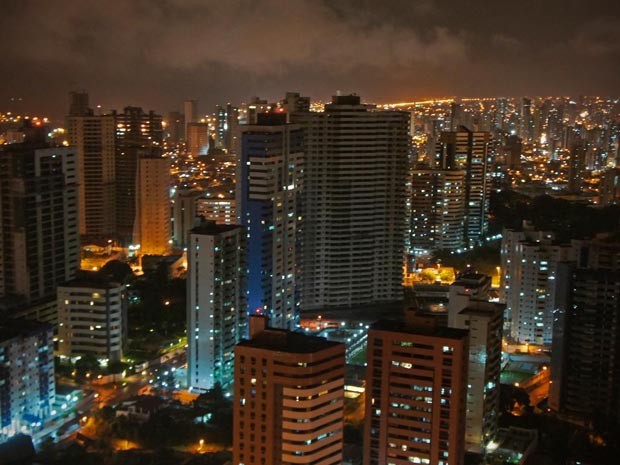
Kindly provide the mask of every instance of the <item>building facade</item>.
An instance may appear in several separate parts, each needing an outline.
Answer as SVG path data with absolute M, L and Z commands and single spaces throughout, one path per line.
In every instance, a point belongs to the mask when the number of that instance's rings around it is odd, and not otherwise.
M 285 330 L 266 328 L 266 317 L 252 316 L 250 320 L 250 339 L 242 342 L 235 347 L 235 385 L 233 465 L 313 464 L 335 465 L 343 463 L 343 428 L 345 345 L 319 338 Z
M 218 223 L 227 224 L 236 224 L 237 221 L 236 216 L 236 199 L 202 198 L 197 200 L 197 214 L 200 216 L 204 216 L 205 219 L 214 221 Z
M 299 294 L 297 273 L 299 265 L 298 236 L 301 221 L 300 194 L 303 188 L 302 172 L 304 168 L 303 133 L 299 126 L 286 123 L 286 114 L 259 114 L 256 125 L 243 126 L 241 130 L 241 162 L 238 168 L 239 173 L 236 205 L 242 225 L 246 228 L 248 237 L 248 301 L 250 313 L 267 314 L 273 327 L 292 330 L 297 326 L 299 319 Z
M 87 355 L 93 355 L 99 359 L 115 362 L 120 361 L 127 346 L 127 299 L 124 285 L 93 278 L 85 278 L 72 281 L 58 287 L 57 301 L 58 305 L 58 355 L 66 357 L 73 357 Z
M 187 154 L 191 157 L 195 158 L 199 156 L 207 155 L 209 148 L 209 126 L 207 123 L 191 122 L 187 124 L 186 145 L 187 143 Z
M 113 112 L 116 122 L 116 149 L 115 166 L 116 188 L 116 218 L 117 238 L 122 245 L 126 246 L 132 243 L 137 212 L 139 212 L 140 206 L 137 201 L 138 177 L 139 160 L 144 157 L 159 157 L 162 153 L 163 132 L 162 117 L 151 111 L 147 113 L 139 107 L 126 107 L 122 113 Z
M 553 314 L 555 303 L 555 277 L 557 264 L 562 261 L 570 261 L 573 257 L 573 250 L 570 244 L 561 244 L 555 241 L 552 233 L 541 231 L 536 231 L 530 224 L 526 224 L 520 229 L 504 229 L 502 236 L 501 256 L 502 266 L 502 293 L 505 300 L 507 316 L 510 320 L 510 336 L 519 343 L 550 344 L 552 340 Z
M 182 249 L 186 248 L 189 243 L 189 234 L 195 225 L 198 214 L 198 207 L 197 203 L 199 199 L 204 193 L 198 189 L 177 189 L 174 194 L 173 203 L 173 243 L 175 248 Z M 212 218 L 205 217 L 207 220 Z
M 157 157 L 143 157 L 138 160 L 136 199 L 136 215 L 132 242 L 135 246 L 140 245 L 140 255 L 165 255 L 170 253 L 172 243 L 171 224 L 170 179 L 170 163 L 167 158 Z
M 465 446 L 467 451 L 475 453 L 484 453 L 486 447 L 496 436 L 498 428 L 498 419 L 500 408 L 500 378 L 501 368 L 502 332 L 504 305 L 497 303 L 472 299 L 467 305 L 454 316 L 452 327 L 469 330 L 470 334 L 469 341 Z
M 222 387 L 228 386 L 233 378 L 233 365 L 234 347 L 246 331 L 246 285 L 245 230 L 238 226 L 216 224 L 212 222 L 205 222 L 191 231 L 188 252 L 187 298 L 188 346 L 188 385 L 191 390 L 202 392 L 212 389 L 218 382 Z
M 36 431 L 52 413 L 55 394 L 53 326 L 26 320 L 8 320 L 0 324 L 0 443 L 23 430 L 29 432 Z
M 605 418 L 620 425 L 620 242 L 617 236 L 601 236 L 591 241 L 573 242 L 578 251 L 576 262 L 559 264 L 557 275 L 556 302 L 551 367 L 551 379 L 549 405 L 552 410 L 578 421 L 584 422 Z
M 358 95 L 334 96 L 331 103 L 326 105 L 324 112 L 303 112 L 291 114 L 291 120 L 304 128 L 304 143 L 306 160 L 304 170 L 303 215 L 302 290 L 301 301 L 304 309 L 319 309 L 327 307 L 350 307 L 356 305 L 401 300 L 403 296 L 402 283 L 407 216 L 409 169 L 409 142 L 410 114 L 406 112 L 376 110 L 373 106 L 361 104 Z
M 113 115 L 95 115 L 92 109 L 88 107 L 88 93 L 71 93 L 72 104 L 70 112 L 67 118 L 67 133 L 69 142 L 76 152 L 79 183 L 79 207 L 80 233 L 85 244 L 93 243 L 106 244 L 108 240 L 116 238 L 116 211 L 115 190 L 116 182 L 115 165 L 116 143 L 116 122 Z M 82 100 L 81 104 L 72 101 L 76 99 Z
M 489 189 L 487 176 L 488 166 L 488 151 L 490 140 L 490 133 L 482 131 L 471 131 L 464 126 L 460 126 L 456 131 L 442 132 L 438 146 L 434 166 L 443 169 L 457 169 L 465 171 L 464 188 L 465 210 L 464 227 L 466 243 L 469 245 L 479 240 L 488 231 Z
M 35 305 L 56 304 L 56 286 L 73 278 L 80 265 L 78 205 L 78 171 L 76 155 L 72 148 L 62 147 L 51 147 L 45 143 L 43 135 L 33 130 L 26 138 L 24 143 L 3 146 L 0 150 L 0 217 L 2 226 L 0 232 L 0 305 L 16 317 L 18 310 Z M 55 320 L 55 312 L 45 312 L 51 322 Z
M 465 207 L 465 193 L 464 178 L 465 172 L 460 170 L 422 169 L 415 169 L 412 174 L 411 195 L 411 230 L 410 245 L 413 250 L 427 251 L 436 250 L 456 250 L 464 247 L 465 241 L 464 229 Z
M 467 381 L 468 331 L 437 326 L 430 320 L 412 318 L 408 323 L 386 320 L 381 320 L 371 326 L 368 332 L 364 445 L 364 465 L 393 465 L 409 463 L 417 463 L 429 465 L 462 465 L 464 460 Z

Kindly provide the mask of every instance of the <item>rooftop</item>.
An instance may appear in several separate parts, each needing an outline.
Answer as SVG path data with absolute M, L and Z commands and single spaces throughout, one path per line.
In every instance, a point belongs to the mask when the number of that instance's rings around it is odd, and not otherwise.
M 67 288 L 84 288 L 107 289 L 119 288 L 121 284 L 110 280 L 96 272 L 86 272 L 81 270 L 77 278 L 73 280 L 66 282 L 60 287 Z
M 410 334 L 443 338 L 456 339 L 462 339 L 468 336 L 469 331 L 464 329 L 451 328 L 429 324 L 419 324 L 406 322 L 395 320 L 379 320 L 370 326 L 370 330 L 389 331 Z
M 0 322 L 0 343 L 21 336 L 26 336 L 38 332 L 52 329 L 52 325 L 32 320 L 12 319 L 7 319 Z
M 237 225 L 220 224 L 213 221 L 205 220 L 199 225 L 195 227 L 191 230 L 191 234 L 211 235 L 215 235 L 241 228 L 241 226 Z
M 257 334 L 250 340 L 243 340 L 238 345 L 244 347 L 250 347 L 260 349 L 290 353 L 307 354 L 329 349 L 338 346 L 345 346 L 339 342 L 329 341 L 325 338 L 306 335 L 302 333 L 279 329 L 269 328 Z

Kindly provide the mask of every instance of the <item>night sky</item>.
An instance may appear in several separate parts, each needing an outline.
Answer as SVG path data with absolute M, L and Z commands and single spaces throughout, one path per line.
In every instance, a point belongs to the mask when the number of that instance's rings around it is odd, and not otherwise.
M 65 113 L 68 90 L 88 89 L 92 104 L 101 104 L 105 110 L 133 104 L 163 112 L 182 108 L 182 99 L 198 98 L 201 112 L 210 112 L 216 103 L 245 101 L 254 94 L 275 101 L 288 89 L 323 100 L 337 90 L 360 93 L 367 101 L 400 101 L 426 97 L 457 96 L 620 94 L 620 0 L 497 0 L 493 1 L 401 0 L 324 0 L 2 0 L 0 4 L 0 55 L 2 74 L 0 90 L 0 111 L 32 112 L 59 118 Z M 20 105 L 10 101 L 11 97 L 22 97 Z

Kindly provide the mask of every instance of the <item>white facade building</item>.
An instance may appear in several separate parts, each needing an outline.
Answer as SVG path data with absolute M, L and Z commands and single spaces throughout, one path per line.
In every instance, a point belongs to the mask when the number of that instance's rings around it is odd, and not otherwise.
M 501 368 L 502 330 L 504 305 L 485 301 L 472 299 L 468 304 L 453 317 L 451 327 L 470 330 L 469 345 L 468 370 L 468 382 L 465 441 L 467 450 L 476 453 L 482 453 L 486 445 L 496 437 L 498 425 L 500 376 Z
M 100 359 L 106 359 L 110 361 L 120 361 L 126 346 L 127 322 L 127 300 L 125 290 L 125 286 L 121 284 L 95 280 L 77 280 L 58 287 L 58 353 L 62 356 L 72 357 L 86 355 L 93 355 Z
M 552 233 L 534 230 L 532 226 L 526 223 L 521 230 L 504 229 L 502 238 L 501 255 L 503 275 L 501 288 L 506 305 L 507 316 L 510 320 L 510 336 L 519 343 L 550 344 L 552 339 L 553 313 L 555 302 L 555 277 L 558 262 L 573 260 L 573 248 L 568 244 L 560 244 L 555 241 Z
M 217 382 L 225 388 L 233 379 L 233 368 L 234 347 L 245 333 L 246 327 L 246 297 L 245 230 L 238 226 L 217 224 L 213 222 L 207 222 L 193 229 L 190 234 L 190 244 L 188 248 L 187 302 L 188 342 L 188 385 L 190 389 L 202 392 L 213 388 Z

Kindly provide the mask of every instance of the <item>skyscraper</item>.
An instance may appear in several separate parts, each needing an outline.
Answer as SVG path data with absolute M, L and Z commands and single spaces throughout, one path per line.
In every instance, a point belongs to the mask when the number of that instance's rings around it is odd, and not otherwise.
M 465 172 L 460 170 L 424 169 L 415 169 L 412 174 L 411 193 L 411 247 L 415 250 L 455 250 L 464 247 L 465 188 L 464 183 Z
M 116 217 L 117 237 L 124 246 L 132 243 L 137 211 L 141 207 L 137 204 L 136 192 L 138 169 L 138 160 L 143 157 L 156 157 L 161 156 L 163 135 L 162 118 L 153 112 L 145 113 L 140 107 L 126 107 L 123 113 L 113 113 L 116 119 L 116 152 L 115 165 L 116 187 Z
M 239 109 L 228 103 L 225 107 L 218 105 L 216 108 L 216 144 L 217 148 L 224 149 L 230 152 L 235 148 L 237 142 L 236 139 L 238 134 L 239 118 Z M 257 123 L 255 117 L 251 122 L 251 124 Z
M 247 229 L 249 312 L 268 315 L 273 327 L 292 330 L 297 326 L 299 315 L 299 293 L 297 277 L 298 263 L 298 231 L 301 218 L 299 199 L 303 184 L 302 174 L 304 165 L 303 134 L 299 125 L 286 124 L 286 114 L 258 114 L 257 125 L 241 126 L 241 161 L 237 169 L 239 173 L 236 204 L 241 223 Z
M 197 105 L 197 101 L 188 99 L 184 101 L 184 109 L 185 137 L 187 141 L 188 129 L 189 124 L 197 121 L 198 115 Z
M 569 192 L 578 193 L 582 191 L 585 178 L 586 168 L 586 158 L 587 146 L 586 142 L 579 138 L 571 144 L 569 159 L 568 188 Z
M 446 169 L 457 169 L 465 171 L 464 185 L 465 189 L 465 235 L 466 243 L 470 245 L 480 239 L 486 232 L 488 228 L 489 190 L 487 179 L 488 147 L 491 135 L 487 132 L 474 132 L 461 125 L 456 131 L 446 132 L 441 133 L 440 141 L 435 160 L 435 167 Z
M 520 110 L 519 129 L 519 135 L 522 139 L 526 141 L 531 142 L 533 137 L 534 123 L 532 112 L 532 102 L 530 98 L 523 97 L 521 100 Z
M 252 316 L 250 320 L 250 338 L 239 343 L 235 348 L 235 385 L 233 463 L 249 465 L 284 464 L 312 464 L 333 465 L 342 464 L 344 388 L 345 345 L 321 338 L 279 329 L 266 328 L 266 317 Z
M 132 241 L 133 245 L 140 245 L 140 253 L 144 255 L 165 255 L 169 253 L 171 248 L 171 208 L 169 195 L 170 177 L 170 160 L 157 156 L 153 157 L 141 157 L 138 161 L 136 200 L 137 209 Z
M 77 154 L 79 186 L 80 233 L 85 244 L 92 243 L 106 244 L 108 240 L 116 238 L 115 166 L 115 156 L 116 144 L 115 139 L 116 123 L 113 115 L 94 115 L 93 110 L 88 107 L 88 93 L 72 93 L 70 111 L 67 117 L 67 131 L 69 143 L 74 147 Z
M 44 129 L 27 128 L 25 142 L 19 144 L 5 145 L 0 150 L 0 216 L 2 223 L 0 235 L 0 308 L 4 307 L 14 316 L 26 316 L 52 321 L 56 320 L 56 286 L 73 278 L 80 265 L 78 212 L 78 172 L 76 156 L 73 148 L 51 146 L 45 142 Z M 40 310 L 44 314 L 30 314 L 26 309 L 37 305 L 44 305 Z
M 302 305 L 304 309 L 318 309 L 326 307 L 343 307 L 402 299 L 402 276 L 407 218 L 407 186 L 409 170 L 409 128 L 410 116 L 409 112 L 379 111 L 369 105 L 361 104 L 358 95 L 334 96 L 331 104 L 326 105 L 325 112 L 303 112 L 293 114 L 290 120 L 304 127 L 304 141 L 305 153 L 303 205 Z
M 436 326 L 432 320 L 414 318 L 409 322 L 382 320 L 372 325 L 368 333 L 364 446 L 364 465 L 380 465 L 392 463 L 412 463 L 446 465 L 462 465 L 464 460 L 467 380 L 468 334 L 466 330 Z
M 188 385 L 190 389 L 202 392 L 211 389 L 218 383 L 223 387 L 228 386 L 233 378 L 233 350 L 246 330 L 246 291 L 245 230 L 239 226 L 217 224 L 213 222 L 205 222 L 191 231 L 188 252 L 187 302 L 188 368 Z

